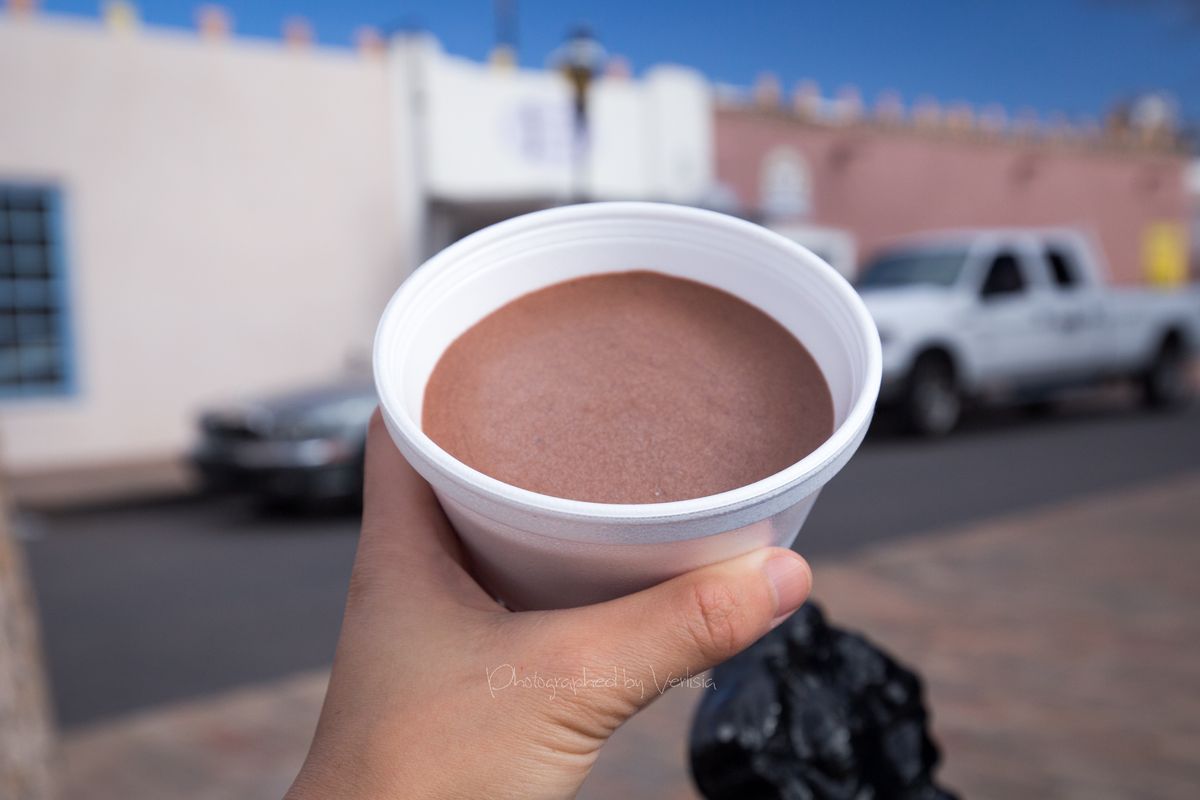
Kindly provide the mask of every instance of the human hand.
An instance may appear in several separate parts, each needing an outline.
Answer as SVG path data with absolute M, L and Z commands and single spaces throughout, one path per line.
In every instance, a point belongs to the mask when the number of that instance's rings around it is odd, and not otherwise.
M 635 594 L 592 606 L 554 611 L 509 612 L 491 599 L 469 574 L 463 550 L 431 490 L 399 454 L 376 411 L 368 434 L 363 523 L 330 683 L 311 750 L 286 800 L 337 798 L 566 798 L 576 794 L 608 736 L 673 682 L 696 675 L 744 649 L 803 603 L 811 587 L 811 573 L 804 559 L 787 549 L 767 548 L 687 574 Z M 537 674 L 542 679 L 535 689 L 521 682 Z

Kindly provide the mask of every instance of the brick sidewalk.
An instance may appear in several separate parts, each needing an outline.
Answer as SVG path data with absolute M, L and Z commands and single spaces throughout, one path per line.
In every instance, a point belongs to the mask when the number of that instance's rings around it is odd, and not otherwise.
M 1164 485 L 908 540 L 842 560 L 816 563 L 817 595 L 835 622 L 867 633 L 926 677 L 935 731 L 946 755 L 941 780 L 969 798 L 1192 798 L 1200 781 L 1200 600 L 1200 535 L 1200 479 L 1199 474 Z M 279 798 L 288 785 L 305 753 L 324 687 L 324 672 L 160 709 L 71 733 L 63 745 L 64 800 Z M 686 773 L 686 735 L 697 690 L 676 689 L 616 734 L 580 795 L 585 798 L 695 798 Z

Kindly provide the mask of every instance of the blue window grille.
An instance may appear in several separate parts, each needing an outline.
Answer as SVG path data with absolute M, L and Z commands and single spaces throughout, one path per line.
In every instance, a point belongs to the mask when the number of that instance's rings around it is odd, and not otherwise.
M 73 372 L 60 195 L 54 187 L 0 183 L 0 400 L 68 394 L 73 391 Z

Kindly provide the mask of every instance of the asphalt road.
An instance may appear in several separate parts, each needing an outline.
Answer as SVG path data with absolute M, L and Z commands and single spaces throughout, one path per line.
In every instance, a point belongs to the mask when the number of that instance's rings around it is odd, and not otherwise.
M 353 516 L 265 517 L 239 499 L 191 498 L 169 502 L 23 514 L 19 526 L 25 532 L 59 719 L 67 727 L 158 703 L 198 695 L 328 664 L 335 645 L 346 584 L 354 552 L 357 524 Z M 1200 407 L 1171 416 L 1153 416 L 1110 407 L 1092 408 L 1033 421 L 1002 414 L 981 415 L 948 440 L 928 444 L 874 431 L 853 461 L 824 491 L 796 547 L 817 562 L 870 544 L 1200 470 Z

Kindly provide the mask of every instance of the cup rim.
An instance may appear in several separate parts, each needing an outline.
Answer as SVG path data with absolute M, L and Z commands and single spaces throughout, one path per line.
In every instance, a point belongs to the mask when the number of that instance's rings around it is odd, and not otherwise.
M 390 299 L 378 323 L 373 350 L 373 373 L 380 406 L 392 432 L 397 433 L 439 472 L 456 483 L 501 505 L 523 507 L 536 513 L 580 520 L 647 522 L 702 517 L 749 505 L 779 494 L 816 475 L 858 441 L 870 420 L 878 394 L 882 375 L 882 352 L 875 324 L 860 296 L 840 273 L 803 246 L 757 224 L 719 212 L 667 203 L 636 201 L 604 201 L 544 209 L 502 221 L 467 236 L 432 256 L 407 277 Z M 455 458 L 426 435 L 397 394 L 398 381 L 384 381 L 390 365 L 384 363 L 385 339 L 411 298 L 416 297 L 444 265 L 508 237 L 546 225 L 628 215 L 671 222 L 699 223 L 722 227 L 737 234 L 783 250 L 815 271 L 846 307 L 860 332 L 865 332 L 866 356 L 864 379 L 846 417 L 820 446 L 797 462 L 753 483 L 702 497 L 659 503 L 607 503 L 561 498 L 518 487 L 481 472 Z

